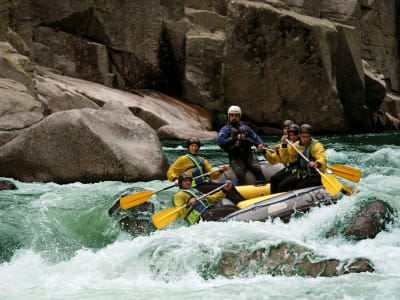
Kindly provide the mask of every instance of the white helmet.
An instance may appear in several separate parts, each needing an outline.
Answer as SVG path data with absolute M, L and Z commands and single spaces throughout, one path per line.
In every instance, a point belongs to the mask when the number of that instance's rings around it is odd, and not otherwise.
M 239 114 L 241 117 L 241 108 L 238 106 L 233 105 L 229 107 L 228 110 L 228 118 L 230 114 Z

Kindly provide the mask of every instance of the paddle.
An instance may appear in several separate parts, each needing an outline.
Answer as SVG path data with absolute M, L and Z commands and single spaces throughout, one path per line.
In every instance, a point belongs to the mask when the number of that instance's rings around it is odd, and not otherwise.
M 187 204 L 180 207 L 174 208 L 168 208 L 153 215 L 152 217 L 152 221 L 156 228 L 160 229 L 166 226 L 172 222 L 176 220 L 179 214 L 180 210 L 181 210 L 189 205 Z M 202 195 L 198 200 L 204 199 L 208 196 L 221 190 L 228 185 L 227 184 L 227 183 L 207 193 Z
M 120 207 L 126 210 L 133 207 L 141 204 L 145 202 L 151 198 L 154 195 L 160 192 L 167 190 L 176 186 L 174 183 L 173 185 L 169 186 L 157 191 L 143 191 L 128 195 L 120 198 Z M 216 169 L 209 172 L 200 175 L 193 178 L 194 180 L 211 174 L 222 170 Z
M 332 171 L 332 173 L 338 176 L 353 182 L 359 182 L 359 181 L 361 177 L 361 171 L 358 169 L 351 167 L 343 165 L 339 165 L 338 164 L 334 165 L 328 166 L 328 169 Z
M 263 150 L 273 153 L 277 152 L 271 147 L 269 146 L 264 146 L 263 149 Z
M 339 193 L 342 189 L 343 185 L 334 177 L 331 175 L 322 173 L 317 167 L 313 167 L 320 175 L 322 184 L 331 195 L 335 195 Z M 293 145 L 287 138 L 286 141 L 306 162 L 310 162 L 310 160 L 302 153 L 295 147 Z

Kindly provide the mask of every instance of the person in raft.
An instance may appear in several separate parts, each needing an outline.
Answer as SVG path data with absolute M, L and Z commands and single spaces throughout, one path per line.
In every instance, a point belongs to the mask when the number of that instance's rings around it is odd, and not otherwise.
M 206 221 L 215 221 L 233 212 L 238 210 L 238 206 L 233 205 L 214 206 L 226 196 L 226 192 L 233 186 L 230 180 L 226 181 L 226 186 L 219 191 L 204 198 L 202 198 L 203 194 L 197 189 L 192 187 L 192 182 L 193 178 L 191 174 L 184 172 L 178 177 L 179 191 L 174 196 L 173 203 L 178 208 L 186 205 L 188 206 L 180 210 L 180 216 L 184 219 L 191 225 L 197 223 L 201 220 Z
M 186 141 L 186 146 L 188 150 L 188 153 L 177 158 L 175 162 L 171 164 L 167 172 L 167 179 L 174 182 L 177 187 L 179 185 L 178 178 L 181 173 L 186 172 L 192 175 L 192 177 L 197 177 L 192 183 L 192 187 L 196 188 L 203 193 L 207 193 L 224 184 L 222 183 L 212 181 L 219 178 L 223 172 L 228 171 L 228 165 L 224 165 L 219 168 L 212 167 L 208 160 L 198 154 L 201 146 L 201 141 L 197 138 L 191 138 Z M 227 192 L 227 197 L 236 204 L 244 199 L 234 187 Z M 204 176 L 203 174 L 209 174 Z
M 250 170 L 256 178 L 257 184 L 266 184 L 267 182 L 257 158 L 257 157 L 251 147 L 256 146 L 260 152 L 264 149 L 264 144 L 260 137 L 248 126 L 240 122 L 242 113 L 240 106 L 230 106 L 227 113 L 228 117 L 228 124 L 221 128 L 218 135 L 217 140 L 218 145 L 225 151 L 228 153 L 229 163 L 238 180 L 238 185 L 243 185 L 247 184 L 245 175 L 247 170 Z
M 279 153 L 285 163 L 296 163 L 296 171 L 289 173 L 286 177 L 282 179 L 278 187 L 278 192 L 282 192 L 314 186 L 322 185 L 321 176 L 314 168 L 318 168 L 322 173 L 326 173 L 327 161 L 325 147 L 318 141 L 312 137 L 312 126 L 308 124 L 304 124 L 300 126 L 300 140 L 288 147 L 286 139 L 283 140 Z M 308 162 L 298 154 L 294 147 L 295 147 L 310 161 Z

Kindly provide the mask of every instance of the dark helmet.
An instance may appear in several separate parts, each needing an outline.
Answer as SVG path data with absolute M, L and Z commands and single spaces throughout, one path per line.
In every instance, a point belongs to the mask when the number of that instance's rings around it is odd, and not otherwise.
M 311 136 L 312 132 L 312 126 L 308 124 L 302 124 L 300 127 L 300 133 L 309 133 Z
M 184 172 L 180 174 L 178 178 L 178 184 L 180 188 L 182 185 L 183 180 L 187 179 L 191 179 L 192 181 L 193 177 L 191 174 L 190 174 L 186 172 Z
M 282 128 L 290 126 L 291 124 L 295 124 L 294 123 L 293 121 L 288 119 L 288 120 L 283 121 L 282 126 Z
M 289 124 L 288 131 L 288 132 L 292 132 L 296 134 L 299 134 L 300 132 L 300 126 L 294 123 L 290 125 Z
M 186 147 L 188 147 L 193 144 L 197 144 L 200 150 L 201 143 L 199 139 L 197 138 L 191 138 L 189 139 L 188 139 L 186 143 Z

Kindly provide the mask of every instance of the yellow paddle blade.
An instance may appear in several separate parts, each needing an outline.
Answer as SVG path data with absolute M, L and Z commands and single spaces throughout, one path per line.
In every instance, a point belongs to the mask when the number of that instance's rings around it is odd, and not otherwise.
M 361 172 L 359 169 L 343 165 L 332 165 L 327 167 L 336 175 L 343 178 L 353 182 L 359 182 L 359 181 L 361 177 Z
M 333 196 L 337 194 L 341 191 L 343 186 L 336 178 L 331 175 L 322 173 L 320 173 L 321 177 L 322 184 L 327 191 Z
M 344 195 L 349 196 L 353 193 L 353 188 L 349 186 L 343 186 L 341 191 Z
M 153 196 L 156 192 L 148 191 L 142 191 L 137 193 L 128 195 L 120 198 L 120 207 L 126 210 L 130 208 L 141 204 L 145 202 Z
M 241 201 L 237 204 L 237 208 L 238 207 L 241 209 L 245 208 L 252 205 L 269 199 L 284 194 L 286 194 L 286 192 L 281 192 L 283 193 L 278 193 L 265 196 L 257 197 L 252 199 Z
M 172 222 L 178 217 L 179 213 L 179 211 L 184 207 L 179 207 L 177 208 L 168 208 L 153 215 L 152 217 L 152 221 L 156 228 L 160 229 L 166 226 Z

